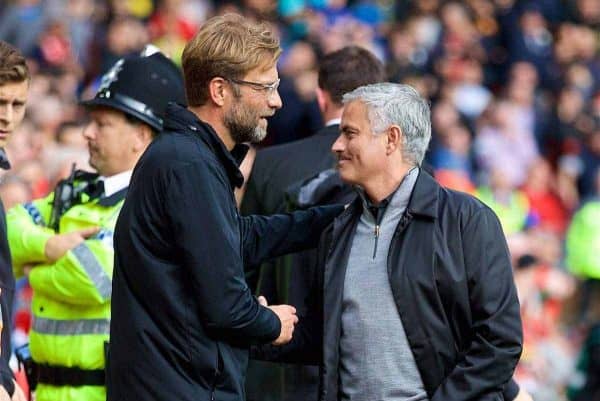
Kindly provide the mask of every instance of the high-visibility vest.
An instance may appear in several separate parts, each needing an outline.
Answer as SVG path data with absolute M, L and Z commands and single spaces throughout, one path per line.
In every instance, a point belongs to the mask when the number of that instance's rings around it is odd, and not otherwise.
M 71 367 L 88 370 L 104 369 L 105 364 L 104 347 L 109 337 L 111 292 L 114 254 L 112 240 L 115 224 L 122 205 L 125 191 L 108 198 L 77 205 L 67 210 L 60 220 L 59 234 L 94 226 L 101 227 L 101 231 L 66 253 L 63 257 L 53 263 L 47 262 L 44 253 L 46 241 L 56 233 L 47 226 L 51 213 L 53 195 L 10 209 L 7 214 L 7 229 L 15 276 L 22 275 L 24 266 L 34 265 L 29 274 L 29 281 L 33 290 L 32 307 L 33 320 L 30 335 L 30 351 L 35 362 L 60 367 Z M 91 401 L 105 401 L 106 391 L 104 386 L 59 387 L 40 383 L 36 390 L 36 400 L 41 401 L 61 400 L 66 401 L 84 400 Z
M 574 215 L 566 235 L 566 262 L 567 266 L 571 272 L 580 277 L 585 278 L 600 279 L 600 200 L 586 202 Z

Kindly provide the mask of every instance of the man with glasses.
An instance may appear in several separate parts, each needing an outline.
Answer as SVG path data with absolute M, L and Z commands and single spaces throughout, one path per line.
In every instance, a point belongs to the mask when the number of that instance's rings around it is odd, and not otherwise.
M 187 45 L 182 57 L 188 109 L 174 104 L 169 106 L 165 120 L 165 131 L 148 149 L 134 171 L 131 187 L 117 223 L 115 235 L 115 264 L 108 377 L 108 400 L 245 400 L 244 381 L 249 345 L 270 343 L 279 345 L 290 341 L 297 319 L 294 308 L 287 305 L 261 306 L 244 280 L 244 265 L 257 266 L 266 258 L 316 245 L 320 232 L 344 207 L 331 206 L 285 215 L 239 217 L 232 190 L 242 184 L 244 178 L 237 167 L 248 149 L 244 142 L 258 142 L 266 136 L 267 120 L 282 104 L 277 89 L 279 82 L 276 63 L 281 51 L 278 39 L 262 24 L 254 24 L 235 14 L 210 19 Z

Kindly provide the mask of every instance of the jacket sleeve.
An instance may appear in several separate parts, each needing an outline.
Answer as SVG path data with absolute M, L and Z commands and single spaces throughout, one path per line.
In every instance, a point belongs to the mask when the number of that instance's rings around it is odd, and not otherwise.
M 244 257 L 244 264 L 248 266 L 258 266 L 267 259 L 294 252 L 316 247 L 321 233 L 333 220 L 339 214 L 344 210 L 343 204 L 317 207 L 295 212 L 270 216 L 261 216 L 253 215 L 239 218 L 242 230 Z
M 220 339 L 243 345 L 272 342 L 280 335 L 281 326 L 278 317 L 269 309 L 260 305 L 252 294 L 244 278 L 241 238 L 237 211 L 234 205 L 232 190 L 225 176 L 213 162 L 200 160 L 194 163 L 186 163 L 173 167 L 169 173 L 165 209 L 171 223 L 181 262 L 192 287 L 197 295 L 200 317 L 207 330 Z
M 72 249 L 54 263 L 38 265 L 32 269 L 29 275 L 30 284 L 33 290 L 48 297 L 64 303 L 76 305 L 98 305 L 108 303 L 111 298 L 114 251 L 111 245 L 99 239 L 91 238 Z
M 318 366 L 322 365 L 323 339 L 323 272 L 327 254 L 331 243 L 332 226 L 331 225 L 322 232 L 317 249 L 315 262 L 310 264 L 306 269 L 298 269 L 297 273 L 303 277 L 296 277 L 305 280 L 308 288 L 304 303 L 305 307 L 299 309 L 299 321 L 295 328 L 292 340 L 288 343 L 282 346 L 265 345 L 252 347 L 250 355 L 251 359 L 263 360 L 275 362 Z
M 469 289 L 469 299 L 472 315 L 472 339 L 453 369 L 432 396 L 431 401 L 461 400 L 496 401 L 502 399 L 502 392 L 506 383 L 511 379 L 522 350 L 522 333 L 519 304 L 514 283 L 509 255 L 505 239 L 498 219 L 490 209 L 486 207 L 476 212 L 466 224 L 462 231 L 463 252 Z
M 21 205 L 15 206 L 7 212 L 7 235 L 11 252 L 11 257 L 13 265 L 13 271 L 16 277 L 23 276 L 23 267 L 28 264 L 38 264 L 46 261 L 45 252 L 45 245 L 48 239 L 55 234 L 53 230 L 45 226 L 46 223 L 49 218 L 52 194 L 49 197 Z

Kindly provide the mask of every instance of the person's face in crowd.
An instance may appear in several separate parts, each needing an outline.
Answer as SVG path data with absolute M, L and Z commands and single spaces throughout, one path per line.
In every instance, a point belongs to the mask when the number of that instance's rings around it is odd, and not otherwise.
M 28 81 L 20 82 L 7 82 L 0 85 L 0 147 L 4 147 L 9 137 L 15 129 L 22 121 L 25 113 L 25 105 L 27 100 L 28 86 Z
M 273 116 L 276 110 L 282 107 L 282 102 L 277 89 L 278 83 L 278 74 L 275 64 L 267 68 L 256 68 L 247 73 L 242 80 L 229 80 L 231 85 L 235 86 L 233 100 L 224 116 L 223 122 L 236 143 L 248 142 L 257 143 L 263 140 L 267 133 L 267 118 Z
M 95 108 L 89 112 L 91 120 L 85 128 L 83 134 L 87 141 L 89 154 L 89 164 L 96 169 L 99 174 L 105 176 L 111 176 L 129 170 L 135 158 L 136 151 L 141 146 L 139 132 L 141 123 L 138 124 L 129 122 L 122 112 L 108 108 Z
M 386 133 L 375 134 L 371 127 L 367 107 L 362 101 L 352 101 L 345 106 L 342 116 L 340 128 L 340 135 L 334 143 L 332 149 L 338 159 L 337 166 L 341 177 L 346 183 L 363 185 L 374 176 L 380 174 L 385 167 L 386 151 Z

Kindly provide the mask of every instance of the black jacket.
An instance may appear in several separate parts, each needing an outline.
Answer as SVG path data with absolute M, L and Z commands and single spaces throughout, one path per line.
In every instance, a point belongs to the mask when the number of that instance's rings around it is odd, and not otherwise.
M 15 281 L 12 269 L 10 250 L 7 239 L 5 213 L 3 205 L 0 199 L 0 229 L 2 233 L 0 240 L 0 285 L 1 289 L 0 300 L 0 306 L 2 314 L 2 323 L 3 325 L 1 333 L 2 339 L 1 343 L 0 370 L 0 383 L 7 391 L 11 396 L 14 392 L 13 373 L 9 366 L 9 362 L 11 355 L 12 308 L 13 304 L 15 287 Z
M 248 355 L 247 349 L 251 344 L 270 343 L 280 334 L 280 321 L 269 309 L 259 306 L 244 280 L 243 263 L 258 265 L 262 259 L 316 245 L 319 233 L 343 209 L 338 205 L 289 215 L 240 217 L 235 206 L 233 187 L 241 185 L 243 178 L 231 153 L 225 147 L 211 127 L 197 119 L 193 113 L 175 104 L 169 106 L 164 131 L 149 147 L 135 168 L 127 197 L 116 226 L 115 237 L 115 265 L 112 300 L 111 341 L 108 363 L 108 400 L 197 400 L 244 401 L 243 384 Z
M 398 225 L 388 254 L 388 274 L 395 302 L 417 365 L 430 401 L 504 400 L 502 391 L 511 378 L 522 349 L 522 330 L 518 303 L 507 246 L 497 218 L 489 208 L 470 196 L 440 187 L 431 176 L 421 170 L 405 214 Z M 343 287 L 347 262 L 354 230 L 363 208 L 359 197 L 324 233 L 319 250 L 319 268 L 315 272 L 311 295 L 313 316 L 301 317 L 292 342 L 283 348 L 264 347 L 256 352 L 256 357 L 308 363 L 322 360 L 320 401 L 337 401 L 339 393 L 339 345 Z
M 15 286 L 15 281 L 12 269 L 11 256 L 8 241 L 4 205 L 0 199 L 0 228 L 1 232 L 0 241 L 0 286 L 1 290 L 0 299 L 0 305 L 2 316 L 1 345 L 0 368 L 0 383 L 7 391 L 12 398 L 15 388 L 13 380 L 13 373 L 9 365 L 9 361 L 11 357 L 11 345 L 12 315 Z M 0 148 L 0 168 L 9 170 L 10 166 L 4 149 Z

